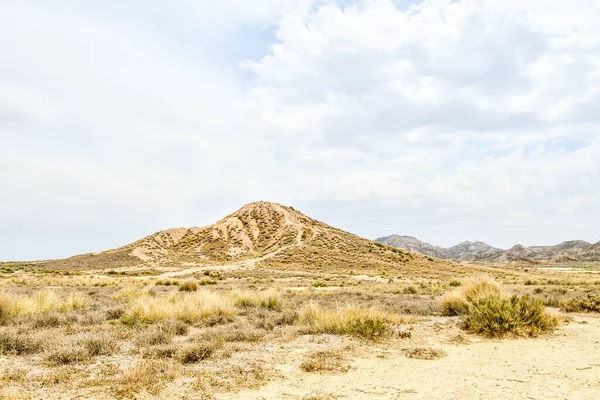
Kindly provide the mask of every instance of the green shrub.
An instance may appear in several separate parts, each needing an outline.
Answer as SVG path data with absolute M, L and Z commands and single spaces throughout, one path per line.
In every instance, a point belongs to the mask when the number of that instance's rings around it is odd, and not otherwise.
M 463 328 L 471 332 L 492 337 L 500 337 L 510 334 L 522 336 L 536 336 L 544 332 L 554 330 L 558 324 L 558 318 L 545 312 L 545 307 L 543 301 L 530 298 L 528 295 L 521 297 L 515 295 L 510 297 L 499 295 L 490 295 L 469 303 L 462 321 Z

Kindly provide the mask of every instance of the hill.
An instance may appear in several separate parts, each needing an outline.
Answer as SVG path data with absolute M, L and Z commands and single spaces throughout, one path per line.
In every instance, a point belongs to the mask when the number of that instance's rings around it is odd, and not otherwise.
M 184 268 L 195 266 L 233 264 L 280 270 L 323 271 L 355 273 L 389 273 L 399 277 L 405 274 L 432 277 L 466 271 L 464 266 L 408 251 L 397 249 L 348 233 L 307 216 L 291 207 L 269 202 L 257 202 L 248 204 L 212 225 L 203 227 L 169 229 L 155 233 L 123 247 L 98 253 L 81 255 L 62 260 L 55 260 L 38 263 L 38 268 L 95 268 L 100 269 L 126 267 L 180 267 Z

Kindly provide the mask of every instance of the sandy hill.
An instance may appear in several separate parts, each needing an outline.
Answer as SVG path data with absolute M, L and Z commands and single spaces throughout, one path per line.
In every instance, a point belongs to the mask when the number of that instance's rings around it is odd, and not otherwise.
M 210 226 L 203 227 L 170 229 L 158 232 L 128 245 L 101 253 L 80 255 L 64 260 L 57 260 L 41 263 L 47 267 L 96 268 L 110 268 L 145 265 L 156 267 L 182 267 L 234 263 L 243 263 L 265 268 L 322 271 L 345 271 L 352 273 L 388 271 L 396 276 L 404 274 L 418 274 L 428 278 L 453 273 L 453 269 L 464 271 L 464 266 L 403 250 L 392 248 L 338 229 L 311 218 L 292 208 L 275 203 L 255 202 L 247 205 Z

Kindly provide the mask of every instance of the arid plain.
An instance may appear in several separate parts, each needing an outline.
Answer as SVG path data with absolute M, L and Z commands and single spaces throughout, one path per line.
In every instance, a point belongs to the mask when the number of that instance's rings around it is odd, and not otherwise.
M 141 398 L 205 399 L 596 399 L 600 390 L 600 262 L 585 262 L 495 265 L 463 264 L 396 249 L 341 231 L 280 204 L 260 202 L 247 205 L 213 225 L 201 228 L 180 228 L 160 232 L 121 248 L 59 260 L 0 264 L 0 391 L 2 399 Z

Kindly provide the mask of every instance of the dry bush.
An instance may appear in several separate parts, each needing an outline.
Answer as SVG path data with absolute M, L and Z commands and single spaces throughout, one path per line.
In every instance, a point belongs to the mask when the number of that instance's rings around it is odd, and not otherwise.
M 414 348 L 412 349 L 406 349 L 404 352 L 407 358 L 426 360 L 434 360 L 443 358 L 447 355 L 443 350 L 439 350 L 430 348 Z
M 219 340 L 211 340 L 213 341 L 197 342 L 187 343 L 178 349 L 176 355 L 177 359 L 184 364 L 202 361 L 210 357 L 215 352 L 223 347 L 223 342 Z
M 220 393 L 231 391 L 238 391 L 242 388 L 256 388 L 265 382 L 267 378 L 267 373 L 260 364 L 251 364 L 242 366 L 236 365 L 232 365 L 224 366 L 218 370 L 209 368 L 198 370 L 195 375 L 196 379 L 192 387 L 194 391 L 204 393 L 207 399 L 212 398 L 209 394 L 216 391 Z
M 166 359 L 175 358 L 179 347 L 175 344 L 168 344 L 166 345 L 161 345 L 153 346 L 145 348 L 141 351 L 142 358 Z
M 166 328 L 160 325 L 154 325 L 138 334 L 136 338 L 136 344 L 141 347 L 148 346 L 164 345 L 171 343 L 175 334 L 173 330 Z
M 600 296 L 590 293 L 589 292 L 586 298 L 573 298 L 567 299 L 560 301 L 560 307 L 562 311 L 569 312 L 600 312 Z
M 156 360 L 143 360 L 129 369 L 115 377 L 112 381 L 107 383 L 109 390 L 118 398 L 138 398 L 137 394 L 144 391 L 150 394 L 156 398 L 166 383 L 173 380 L 179 376 L 180 370 L 176 364 L 170 361 Z
M 57 364 L 69 364 L 81 362 L 87 360 L 91 357 L 87 349 L 80 344 L 69 340 L 64 340 L 52 346 L 52 349 L 47 350 L 44 356 L 45 360 Z
M 228 325 L 220 327 L 215 327 L 203 329 L 201 332 L 191 338 L 190 340 L 203 342 L 213 340 L 219 340 L 225 342 L 256 342 L 263 338 L 266 333 L 264 330 L 255 328 L 244 324 Z
M 193 292 L 197 291 L 198 287 L 196 280 L 192 279 L 188 279 L 182 282 L 179 282 L 179 291 L 192 292 Z
M 324 351 L 318 351 L 308 355 L 300 364 L 300 368 L 305 372 L 346 372 L 350 369 L 351 365 L 341 351 L 329 350 Z
M 115 353 L 118 349 L 118 344 L 116 340 L 112 337 L 106 334 L 92 335 L 91 334 L 81 339 L 80 343 L 87 351 L 90 356 L 96 356 L 111 355 Z
M 10 330 L 4 330 L 0 331 L 0 353 L 5 354 L 24 355 L 38 353 L 44 349 L 46 342 L 45 338 L 40 336 L 26 333 L 22 333 L 12 329 Z
M 374 308 L 368 309 L 356 308 L 352 307 L 340 308 L 332 310 L 322 309 L 314 305 L 309 305 L 300 312 L 299 324 L 307 328 L 307 332 L 314 333 L 347 334 L 371 340 L 375 340 L 390 334 L 392 325 L 400 322 L 398 317 Z

